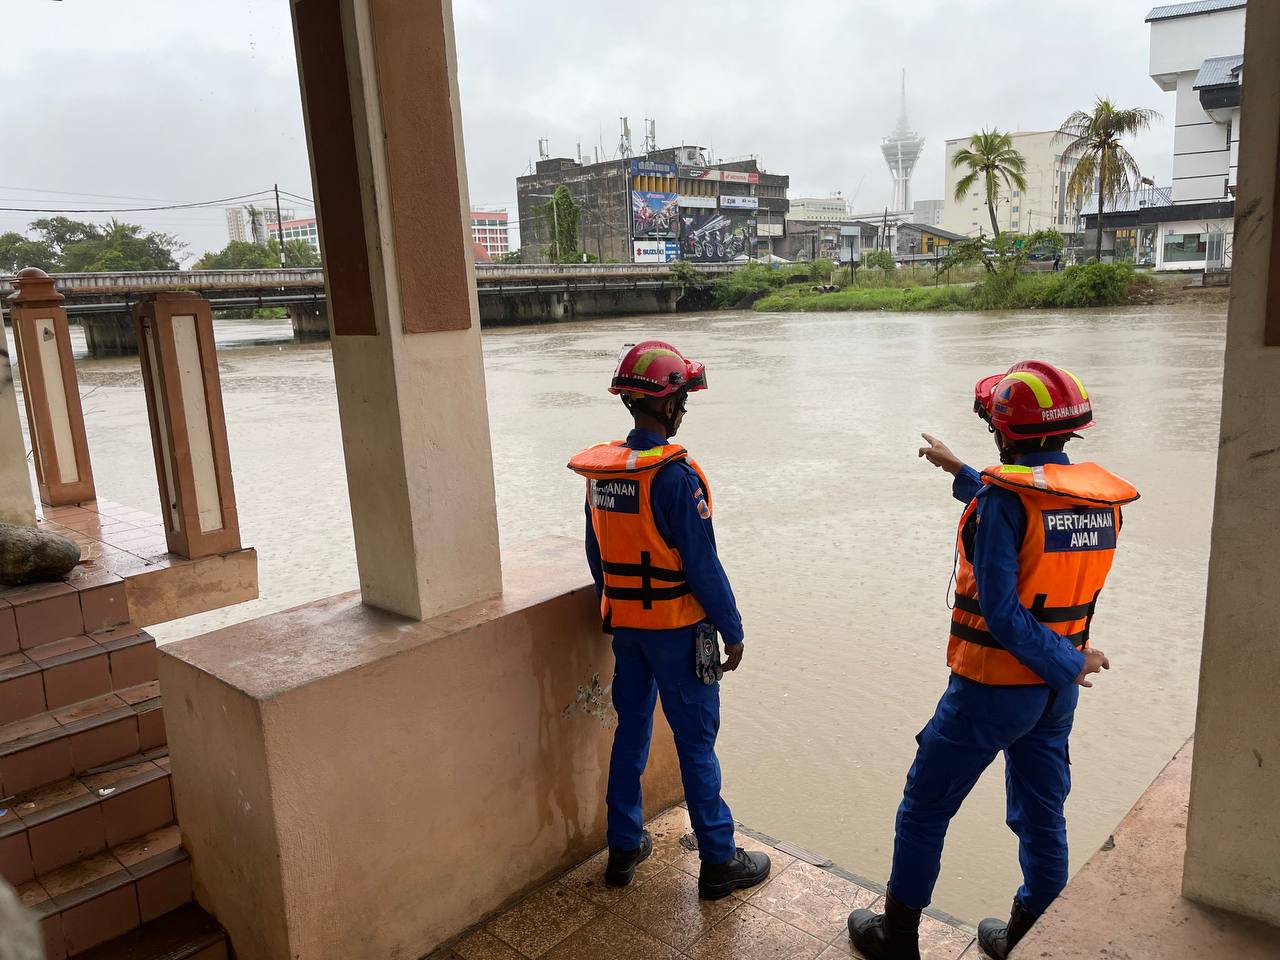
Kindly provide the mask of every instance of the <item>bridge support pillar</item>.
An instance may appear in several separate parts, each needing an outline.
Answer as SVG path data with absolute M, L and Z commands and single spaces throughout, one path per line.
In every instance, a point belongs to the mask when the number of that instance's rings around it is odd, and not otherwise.
M 93 357 L 133 355 L 139 351 L 134 322 L 128 313 L 114 313 L 82 314 L 77 318 L 85 336 L 88 353 Z
M 26 268 L 15 279 L 10 309 L 41 501 L 50 506 L 70 505 L 96 498 L 76 372 L 73 362 L 66 311 L 62 305 L 64 297 L 54 289 L 54 282 L 42 269 Z
M 241 546 L 210 303 L 193 292 L 154 293 L 132 307 L 151 429 L 159 493 L 168 549 L 172 553 L 191 559 L 232 552 Z
M 327 306 L 324 301 L 316 301 L 311 303 L 287 305 L 286 310 L 291 320 L 295 339 L 302 341 L 330 339 L 330 327 Z

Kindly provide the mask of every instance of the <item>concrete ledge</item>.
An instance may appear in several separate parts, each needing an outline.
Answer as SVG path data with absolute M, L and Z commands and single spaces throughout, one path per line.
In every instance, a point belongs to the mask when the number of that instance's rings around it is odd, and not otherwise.
M 604 794 L 614 722 L 608 692 L 614 664 L 577 541 L 558 540 L 534 544 L 506 554 L 504 596 L 419 623 L 363 607 L 357 595 L 337 597 L 162 647 L 160 668 L 179 820 L 193 861 L 197 898 L 228 930 L 240 960 L 420 957 L 484 916 L 586 857 L 604 843 Z M 678 802 L 682 792 L 670 732 L 659 719 L 645 786 L 649 815 Z
M 1192 752 L 1189 740 L 1120 823 L 1112 838 L 1114 846 L 1098 851 L 1081 869 L 1012 955 L 1013 960 L 1063 960 L 1101 956 L 1112 960 L 1173 960 L 1229 957 L 1238 960 L 1264 960 L 1276 957 L 1280 931 L 1257 921 L 1196 904 L 1181 897 Z
M 179 557 L 172 557 L 124 577 L 131 615 L 136 625 L 145 627 L 258 598 L 257 554 L 253 548 L 244 548 L 234 552 L 189 560 Z

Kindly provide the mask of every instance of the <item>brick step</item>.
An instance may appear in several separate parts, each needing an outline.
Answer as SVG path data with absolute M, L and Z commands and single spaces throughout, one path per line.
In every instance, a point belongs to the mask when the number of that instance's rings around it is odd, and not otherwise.
M 163 764 L 147 760 L 84 776 L 70 778 L 14 799 L 0 809 L 0 876 L 14 887 L 53 872 L 75 862 L 172 824 L 174 819 L 167 755 Z
M 5 653 L 0 649 L 0 726 L 23 720 L 48 711 L 61 710 L 77 703 L 156 679 L 159 660 L 154 639 L 145 632 L 126 624 Z
M 158 681 L 153 680 L 59 709 L 49 711 L 0 727 L 0 800 L 25 795 L 73 776 L 97 772 L 99 768 L 157 750 L 166 743 Z
M 129 622 L 127 591 L 123 579 L 105 570 L 76 567 L 68 581 L 33 584 L 16 587 L 0 587 L 0 656 L 33 649 L 61 640 L 105 630 Z
M 143 925 L 139 929 L 81 955 L 82 960 L 227 960 L 230 951 L 226 934 L 215 920 L 193 903 Z
M 190 860 L 180 843 L 178 826 L 171 825 L 87 857 L 18 886 L 19 899 L 37 914 L 44 937 L 47 960 L 65 960 L 85 953 L 133 932 L 189 904 L 192 898 Z M 190 952 L 170 956 L 202 956 L 198 951 L 215 943 L 212 939 Z

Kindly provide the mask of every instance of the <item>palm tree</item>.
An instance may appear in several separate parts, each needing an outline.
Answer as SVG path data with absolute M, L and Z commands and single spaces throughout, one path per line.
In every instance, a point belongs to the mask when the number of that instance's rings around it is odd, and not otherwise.
M 1026 190 L 1026 166 L 1024 157 L 1013 146 L 1011 134 L 992 129 L 973 134 L 970 138 L 968 147 L 960 149 L 952 159 L 952 167 L 957 168 L 967 166 L 970 170 L 956 185 L 954 199 L 958 202 L 963 200 L 981 177 L 994 236 L 1000 234 L 994 208 L 999 196 L 999 184 L 1002 180 L 1006 189 Z
M 1058 130 L 1058 138 L 1069 140 L 1063 151 L 1064 160 L 1077 160 L 1067 185 L 1068 196 L 1079 206 L 1096 190 L 1099 201 L 1095 258 L 1101 262 L 1103 215 L 1106 204 L 1114 205 L 1140 186 L 1141 175 L 1136 161 L 1120 142 L 1121 138 L 1148 129 L 1161 114 L 1146 108 L 1120 109 L 1107 99 L 1098 98 L 1091 111 L 1074 111 Z

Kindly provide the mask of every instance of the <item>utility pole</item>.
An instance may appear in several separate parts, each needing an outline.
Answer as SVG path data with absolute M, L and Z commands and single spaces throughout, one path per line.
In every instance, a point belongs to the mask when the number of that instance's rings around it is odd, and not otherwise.
M 274 185 L 275 202 L 277 217 L 277 228 L 279 264 L 282 270 L 285 266 L 285 254 L 280 201 L 278 184 Z

